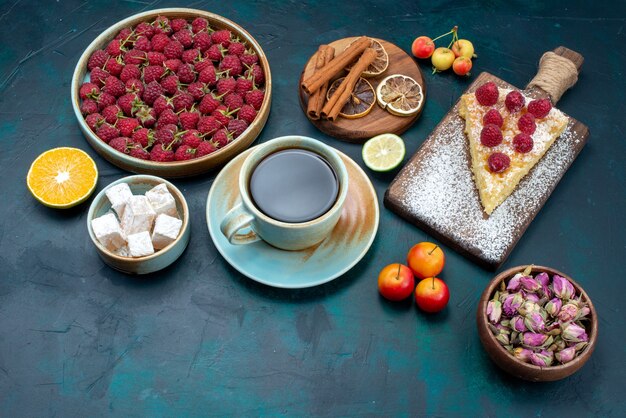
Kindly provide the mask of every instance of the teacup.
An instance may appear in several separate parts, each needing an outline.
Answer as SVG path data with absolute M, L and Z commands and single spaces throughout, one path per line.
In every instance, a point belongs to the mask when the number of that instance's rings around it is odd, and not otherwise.
M 346 168 L 340 156 L 333 149 L 319 141 L 308 137 L 298 136 L 284 136 L 269 141 L 257 147 L 244 161 L 240 170 L 238 183 L 241 202 L 229 211 L 220 224 L 221 231 L 231 244 L 239 245 L 252 243 L 261 240 L 275 247 L 286 250 L 301 250 L 316 245 L 329 235 L 339 220 L 348 191 L 348 176 Z M 253 174 L 261 162 L 271 155 L 286 150 L 301 150 L 316 154 L 329 165 L 336 177 L 337 185 L 336 197 L 330 208 L 318 217 L 302 222 L 285 222 L 269 216 L 256 206 L 250 188 L 250 181 Z M 281 202 L 273 202 L 280 207 Z

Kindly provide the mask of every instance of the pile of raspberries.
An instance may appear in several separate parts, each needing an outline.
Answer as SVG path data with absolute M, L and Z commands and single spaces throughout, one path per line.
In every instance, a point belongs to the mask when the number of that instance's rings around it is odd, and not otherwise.
M 225 146 L 242 134 L 255 119 L 264 99 L 265 76 L 257 54 L 228 30 L 212 28 L 206 19 L 199 17 L 190 22 L 185 19 L 170 19 L 159 15 L 153 22 L 143 22 L 134 27 L 122 29 L 104 49 L 96 50 L 88 60 L 89 80 L 80 87 L 81 111 L 88 126 L 100 139 L 118 151 L 140 159 L 164 162 L 188 160 L 205 156 Z

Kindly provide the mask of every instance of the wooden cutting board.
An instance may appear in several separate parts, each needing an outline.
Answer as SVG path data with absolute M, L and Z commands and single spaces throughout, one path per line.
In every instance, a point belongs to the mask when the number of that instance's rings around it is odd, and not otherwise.
M 385 206 L 449 246 L 486 268 L 495 270 L 503 263 L 587 141 L 588 129 L 585 125 L 568 116 L 570 120 L 567 128 L 508 198 L 489 217 L 483 210 L 470 168 L 468 141 L 464 132 L 465 122 L 458 114 L 458 100 L 389 186 L 384 199 Z M 512 89 L 513 86 L 491 74 L 482 72 L 465 92 L 472 92 L 487 81 L 493 81 L 500 87 Z M 552 51 L 571 60 L 579 71 L 584 59 L 581 55 L 564 47 L 560 47 Z M 546 93 L 537 87 L 523 91 L 533 97 L 547 97 Z
M 421 86 L 423 95 L 422 106 L 416 114 L 409 117 L 404 117 L 393 115 L 375 104 L 370 113 L 359 119 L 348 119 L 340 117 L 334 122 L 323 120 L 313 120 L 309 118 L 310 122 L 323 132 L 336 138 L 349 142 L 362 143 L 374 136 L 387 132 L 400 134 L 407 130 L 420 116 L 426 97 L 426 86 L 420 69 L 415 60 L 400 48 L 394 44 L 381 39 L 376 39 L 382 44 L 389 56 L 389 65 L 386 71 L 379 76 L 367 79 L 375 89 L 381 80 L 392 74 L 401 74 L 411 77 Z M 298 84 L 300 101 L 303 112 L 307 115 L 308 96 L 301 87 L 302 81 L 313 73 L 315 69 L 315 53 L 307 62 L 303 70 Z M 350 43 L 354 41 L 355 37 L 350 37 L 333 41 L 329 45 L 334 47 L 338 56 Z M 345 75 L 345 74 L 338 75 L 335 79 Z

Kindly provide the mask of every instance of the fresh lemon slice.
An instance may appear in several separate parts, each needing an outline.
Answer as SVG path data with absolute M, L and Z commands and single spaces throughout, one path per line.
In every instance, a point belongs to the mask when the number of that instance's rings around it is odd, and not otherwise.
M 376 51 L 377 55 L 374 61 L 363 72 L 360 76 L 367 77 L 375 77 L 385 72 L 388 67 L 389 63 L 389 58 L 387 53 L 384 47 L 379 41 L 372 39 L 370 47 Z M 346 69 L 348 72 L 356 62 L 356 61 L 347 66 Z M 352 43 L 347 46 L 349 47 Z
M 68 208 L 76 205 L 86 200 L 94 192 L 98 178 L 98 171 L 95 163 L 89 155 L 80 149 L 65 147 L 50 149 L 38 156 L 32 164 L 27 175 L 27 186 L 32 195 L 40 202 L 48 207 L 59 208 Z
M 350 97 L 339 113 L 340 116 L 350 119 L 356 119 L 366 116 L 372 109 L 376 100 L 374 89 L 370 83 L 364 78 L 360 77 L 352 91 Z M 327 91 L 327 101 L 331 97 L 345 78 L 345 76 L 334 81 Z
M 392 170 L 399 166 L 403 160 L 405 155 L 405 146 L 402 138 L 394 134 L 389 133 L 385 133 L 372 138 L 365 143 L 362 150 L 362 155 L 365 165 L 374 171 L 383 172 Z
M 423 95 L 421 86 L 413 78 L 400 74 L 395 74 L 387 77 L 380 82 L 376 90 L 377 100 L 380 106 L 395 115 L 402 116 L 412 116 L 420 110 L 423 102 Z

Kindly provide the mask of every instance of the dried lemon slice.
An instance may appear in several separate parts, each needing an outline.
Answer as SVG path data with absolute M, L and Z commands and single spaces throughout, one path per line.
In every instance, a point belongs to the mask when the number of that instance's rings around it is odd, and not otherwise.
M 374 89 L 370 83 L 365 79 L 361 77 L 357 82 L 348 100 L 340 111 L 339 115 L 349 119 L 356 119 L 366 116 L 372 109 L 376 100 Z M 334 81 L 327 91 L 327 100 L 329 99 L 343 81 L 345 76 Z
M 361 75 L 361 76 L 366 77 L 374 77 L 380 75 L 385 72 L 388 67 L 389 63 L 389 58 L 387 53 L 384 47 L 379 41 L 372 39 L 371 48 L 375 49 L 377 56 L 375 60 L 371 63 Z M 353 63 L 349 64 L 345 69 L 349 71 L 355 63 L 354 61 Z
M 411 116 L 418 112 L 422 106 L 423 100 L 422 88 L 413 78 L 400 74 L 395 74 L 387 77 L 380 82 L 376 90 L 377 100 L 380 106 L 395 115 L 402 116 Z

